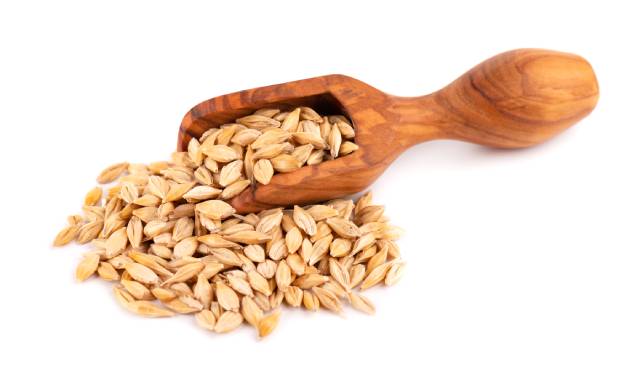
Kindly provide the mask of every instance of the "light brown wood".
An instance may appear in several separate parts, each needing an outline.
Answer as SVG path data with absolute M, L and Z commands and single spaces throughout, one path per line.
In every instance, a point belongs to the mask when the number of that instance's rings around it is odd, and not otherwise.
M 439 92 L 419 97 L 399 97 L 384 93 L 358 80 L 342 75 L 331 75 L 243 91 L 211 99 L 197 105 L 184 117 L 180 129 L 177 149 L 184 151 L 191 137 L 198 137 L 206 130 L 268 106 L 282 107 L 308 105 L 323 114 L 343 113 L 352 120 L 356 133 L 355 142 L 361 148 L 347 156 L 313 166 L 306 166 L 295 172 L 275 175 L 270 184 L 252 186 L 230 202 L 240 212 L 251 212 L 272 207 L 311 203 L 352 194 L 363 190 L 373 182 L 400 153 L 415 144 L 433 139 L 456 139 L 499 148 L 523 148 L 546 141 L 589 114 L 596 105 L 599 93 L 596 77 L 589 63 L 577 55 L 537 49 L 522 49 L 502 53 L 476 66 Z

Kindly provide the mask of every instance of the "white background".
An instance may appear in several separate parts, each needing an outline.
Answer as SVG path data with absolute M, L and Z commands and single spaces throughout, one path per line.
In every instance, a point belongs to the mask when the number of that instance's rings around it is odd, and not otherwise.
M 239 1 L 171 2 L 3 1 L 0 6 L 0 112 L 2 180 L 0 382 L 282 382 L 585 383 L 638 383 L 640 379 L 640 219 L 638 95 L 638 11 L 616 2 L 492 2 L 395 2 L 243 2 Z M 540 47 L 579 53 L 591 62 L 598 76 L 602 97 L 594 113 L 549 144 L 523 151 L 493 151 L 457 142 L 429 142 L 408 150 L 372 187 L 375 202 L 386 205 L 390 219 L 407 230 L 400 244 L 409 269 L 397 287 L 370 291 L 378 310 L 373 318 L 348 310 L 344 319 L 330 314 L 286 310 L 278 330 L 260 343 L 248 327 L 223 337 L 197 329 L 192 318 L 142 319 L 125 312 L 115 303 L 108 285 L 96 279 L 79 285 L 72 276 L 82 248 L 52 249 L 49 245 L 69 214 L 79 211 L 81 200 L 103 166 L 119 161 L 146 162 L 165 159 L 174 148 L 180 119 L 192 105 L 211 97 L 243 89 L 332 73 L 349 74 L 394 95 L 417 95 L 435 91 L 477 63 L 498 52 L 519 47 Z

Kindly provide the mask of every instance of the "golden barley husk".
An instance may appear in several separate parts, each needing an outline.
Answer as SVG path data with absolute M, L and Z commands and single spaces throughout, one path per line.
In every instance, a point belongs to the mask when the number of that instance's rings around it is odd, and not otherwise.
M 268 259 L 263 262 L 259 263 L 256 267 L 256 271 L 265 278 L 269 279 L 276 275 L 274 274 L 276 273 L 277 265 L 273 260 Z
M 134 248 L 138 248 L 141 246 L 143 238 L 143 228 L 142 221 L 138 216 L 134 216 L 130 218 L 130 219 L 127 225 L 126 232 L 129 242 Z
M 67 244 L 74 240 L 80 229 L 79 225 L 69 225 L 63 229 L 59 232 L 54 240 L 53 245 L 56 246 L 62 246 Z
M 176 201 L 183 198 L 183 197 L 195 184 L 189 180 L 183 180 L 183 182 L 177 183 L 171 185 L 169 191 L 166 196 L 165 201 L 170 202 Z
M 235 120 L 239 124 L 243 124 L 249 128 L 262 129 L 273 127 L 280 127 L 280 122 L 271 118 L 265 116 L 253 114 L 248 116 L 242 117 Z
M 369 273 L 367 275 L 360 287 L 361 291 L 367 289 L 383 281 L 388 271 L 392 264 L 392 262 L 387 262 L 380 265 L 375 268 Z
M 128 240 L 126 230 L 124 227 L 117 230 L 110 235 L 105 244 L 107 256 L 114 256 L 122 252 L 126 247 Z
M 67 219 L 68 225 L 73 226 L 81 225 L 84 221 L 84 218 L 80 215 L 76 215 L 78 214 L 74 215 L 71 215 L 67 217 Z
M 293 111 L 289 112 L 281 124 L 281 129 L 288 132 L 294 132 L 297 128 L 299 123 L 300 115 L 300 108 L 295 108 Z
M 344 299 L 347 298 L 348 291 L 344 288 L 332 277 L 331 279 L 321 287 L 331 292 L 335 295 L 340 299 Z
M 125 305 L 125 308 L 132 312 L 141 316 L 148 317 L 169 317 L 174 315 L 175 313 L 169 310 L 162 308 L 158 306 L 152 301 L 147 301 L 142 300 L 130 302 Z
M 187 306 L 195 311 L 198 311 L 204 309 L 204 307 L 202 303 L 198 300 L 194 298 L 191 294 L 186 294 L 188 295 L 183 295 L 178 297 L 178 300 L 183 303 Z M 191 311 L 188 312 L 191 313 Z
M 327 276 L 316 273 L 310 273 L 299 277 L 294 280 L 292 284 L 299 287 L 303 289 L 310 289 L 313 287 L 318 286 L 327 282 L 329 278 Z
M 301 107 L 300 108 L 300 118 L 306 120 L 310 120 L 318 123 L 322 122 L 322 118 L 316 111 L 309 107 L 303 106 Z
M 169 289 L 158 287 L 154 287 L 156 288 L 151 289 L 151 293 L 159 300 L 163 302 L 164 302 L 170 301 L 177 297 L 177 293 L 174 291 Z
M 159 276 L 155 272 L 149 268 L 143 265 L 138 263 L 133 262 L 126 265 L 125 269 L 129 274 L 132 278 L 144 284 L 157 284 L 160 280 Z
M 174 245 L 174 249 L 173 253 L 176 258 L 184 258 L 193 256 L 197 249 L 199 243 L 196 237 L 188 237 L 179 241 Z
M 330 227 L 323 221 L 317 223 L 316 228 L 316 233 L 308 238 L 314 243 L 323 238 L 332 235 L 332 231 Z
M 296 205 L 294 206 L 293 219 L 296 225 L 308 235 L 311 236 L 315 235 L 317 230 L 317 225 L 315 221 L 311 215 L 302 208 Z
M 240 244 L 224 239 L 221 235 L 215 234 L 210 234 L 197 237 L 197 240 L 201 243 L 211 248 L 241 248 Z
M 207 146 L 206 147 L 204 143 L 201 147 L 201 151 L 208 157 L 217 162 L 225 163 L 233 161 L 238 159 L 239 157 L 236 151 L 232 148 L 225 145 L 217 145 Z
M 134 261 L 147 267 L 159 275 L 165 278 L 170 277 L 174 274 L 166 269 L 167 262 L 159 256 L 140 252 L 132 250 L 128 252 L 128 256 Z
M 204 267 L 204 263 L 198 262 L 192 262 L 194 263 L 189 263 L 177 269 L 174 275 L 169 278 L 161 284 L 165 286 L 176 283 L 184 282 L 196 276 Z
M 129 303 L 135 301 L 135 298 L 132 296 L 125 290 L 120 286 L 118 285 L 114 285 L 112 289 L 113 292 L 117 302 L 122 306 L 126 308 L 128 307 Z
M 209 218 L 216 220 L 224 219 L 230 216 L 235 213 L 235 209 L 232 206 L 225 202 L 220 200 L 210 200 L 196 204 L 195 211 Z
M 214 331 L 216 323 L 216 318 L 212 311 L 208 310 L 209 309 L 205 309 L 195 314 L 195 318 L 198 325 L 203 328 L 210 331 Z
M 296 253 L 302 244 L 303 238 L 299 228 L 295 227 L 288 231 L 285 238 L 285 242 L 287 249 L 289 253 Z
M 257 303 L 250 297 L 246 296 L 242 298 L 241 305 L 241 312 L 245 320 L 252 326 L 257 327 L 260 320 L 263 316 L 263 311 Z
M 220 178 L 218 182 L 221 186 L 225 187 L 233 183 L 239 179 L 242 175 L 243 161 L 237 160 L 223 166 L 220 172 Z
M 324 160 L 325 151 L 318 149 L 319 150 L 314 150 L 309 156 L 307 160 L 307 165 L 315 165 L 320 163 Z
M 273 176 L 274 170 L 271 162 L 267 159 L 259 159 L 253 166 L 253 176 L 255 180 L 264 185 L 268 184 Z
M 279 290 L 285 290 L 291 284 L 292 280 L 292 275 L 291 270 L 285 259 L 280 261 L 277 266 L 275 278 Z
M 211 285 L 207 276 L 202 273 L 198 275 L 196 284 L 194 285 L 193 290 L 194 298 L 199 300 L 204 308 L 206 309 L 210 308 L 211 303 L 213 299 L 213 289 Z
M 240 305 L 239 297 L 235 291 L 223 282 L 218 282 L 215 286 L 215 292 L 217 301 L 223 309 L 228 310 L 238 310 Z
M 307 145 L 302 145 L 295 147 L 291 154 L 293 156 L 296 158 L 299 164 L 304 165 L 308 160 L 312 153 L 314 149 L 313 145 L 309 144 L 305 144 Z
M 251 244 L 253 245 L 249 245 L 245 246 L 243 251 L 245 256 L 255 263 L 260 263 L 265 261 L 265 252 L 263 247 L 259 245 L 255 244 Z
M 404 272 L 405 267 L 405 263 L 399 263 L 391 266 L 391 267 L 388 271 L 385 277 L 384 283 L 388 286 L 395 285 L 401 278 Z
M 138 197 L 138 188 L 133 183 L 129 182 L 126 182 L 121 185 L 120 190 L 119 197 L 127 203 L 133 203 Z
M 80 244 L 84 244 L 89 242 L 97 238 L 105 223 L 101 220 L 95 220 L 97 221 L 92 221 L 85 224 L 80 227 L 76 238 L 76 242 Z
M 297 276 L 303 275 L 306 269 L 306 263 L 302 257 L 296 253 L 290 253 L 286 258 L 286 262 L 289 267 L 293 273 Z
M 212 259 L 216 261 L 225 265 L 239 267 L 243 266 L 243 261 L 236 252 L 230 249 L 226 248 L 211 248 L 207 251 L 209 251 Z
M 226 311 L 218 318 L 213 330 L 217 333 L 226 333 L 231 331 L 237 328 L 242 324 L 243 320 L 243 316 L 239 313 L 231 311 Z
M 281 154 L 270 159 L 271 164 L 274 170 L 283 173 L 293 172 L 302 166 L 302 164 L 295 156 L 288 154 Z
M 338 211 L 332 207 L 322 204 L 318 204 L 307 207 L 306 211 L 311 215 L 313 219 L 317 222 L 333 217 L 338 216 Z
M 350 281 L 350 277 L 349 273 L 344 266 L 334 259 L 332 257 L 329 261 L 330 269 L 330 274 L 340 286 L 346 290 L 349 290 L 351 287 Z
M 360 264 L 355 264 L 357 265 L 352 266 L 349 272 L 350 276 L 350 288 L 354 288 L 355 287 L 363 281 L 365 276 L 366 276 L 366 269 L 364 265 Z
M 133 297 L 139 300 L 150 300 L 154 298 L 149 289 L 145 286 L 137 281 L 129 280 L 124 279 L 124 275 L 120 282 L 123 286 L 126 291 L 130 293 Z
M 375 313 L 375 307 L 369 299 L 364 296 L 354 292 L 349 292 L 349 302 L 353 308 L 365 313 L 372 315 Z
M 250 147 L 255 150 L 259 149 L 267 145 L 283 143 L 291 137 L 290 133 L 284 130 L 277 128 L 266 131 L 261 135 L 252 143 Z
M 258 292 L 268 296 L 272 293 L 272 289 L 267 279 L 257 270 L 252 270 L 248 272 L 248 280 L 251 287 Z
M 341 133 L 336 124 L 335 123 L 332 127 L 327 139 L 328 144 L 330 149 L 330 153 L 333 158 L 339 157 L 339 154 L 342 142 L 342 138 Z
M 324 149 L 329 148 L 327 144 L 320 135 L 315 133 L 309 132 L 296 132 L 291 135 L 294 141 L 301 145 L 310 144 L 316 149 Z
M 351 248 L 352 243 L 350 240 L 339 238 L 335 238 L 332 242 L 330 246 L 330 252 L 329 252 L 332 257 L 342 257 L 348 255 Z
M 273 310 L 279 308 L 282 303 L 284 300 L 284 292 L 277 290 L 279 291 L 275 291 L 275 293 L 270 296 L 269 299 L 270 309 Z
M 318 122 L 310 120 L 302 120 L 299 124 L 299 126 L 297 130 L 299 132 L 304 132 L 312 134 L 322 138 L 322 133 L 319 125 Z
M 276 327 L 279 321 L 281 313 L 279 310 L 276 310 L 271 313 L 261 318 L 258 322 L 257 328 L 259 337 L 263 338 L 271 334 Z
M 355 238 L 360 236 L 360 232 L 358 227 L 354 223 L 349 220 L 343 218 L 337 217 L 331 217 L 327 218 L 325 222 L 330 226 L 333 231 L 341 237 L 350 239 Z
M 103 192 L 101 187 L 94 187 L 88 192 L 87 193 L 84 200 L 84 205 L 87 206 L 91 206 L 95 205 L 101 200 L 102 196 L 102 192 Z
M 316 296 L 323 307 L 333 312 L 338 313 L 342 312 L 342 306 L 340 301 L 338 297 L 332 292 L 326 289 L 318 287 L 313 287 L 312 291 Z
M 121 163 L 114 164 L 106 168 L 101 172 L 97 178 L 98 183 L 103 184 L 109 183 L 116 180 L 121 174 L 127 170 L 129 164 L 125 162 Z
M 343 137 L 349 139 L 355 137 L 355 132 L 354 128 L 346 121 L 341 119 L 335 122 Z
M 198 312 L 203 309 L 199 304 L 196 308 L 183 300 L 185 296 L 178 296 L 178 297 L 169 301 L 163 303 L 163 305 L 170 309 L 171 311 L 182 314 L 192 314 Z
M 225 188 L 222 192 L 219 197 L 226 200 L 230 199 L 238 195 L 242 192 L 251 184 L 251 180 L 241 179 L 243 180 L 238 180 L 234 182 Z
M 100 260 L 100 256 L 97 254 L 87 254 L 78 265 L 76 269 L 76 281 L 83 281 L 85 280 L 95 273 L 98 268 Z
M 275 228 L 280 226 L 282 221 L 283 216 L 283 212 L 281 210 L 277 210 L 277 211 L 270 214 L 265 215 L 260 219 L 256 225 L 256 230 L 266 234 L 271 232 Z
M 366 272 L 368 274 L 374 269 L 380 265 L 387 261 L 388 250 L 388 246 L 383 246 L 381 250 L 375 254 L 367 261 Z
M 290 286 L 284 291 L 284 296 L 285 300 L 290 306 L 295 307 L 300 307 L 302 303 L 303 297 L 303 291 L 300 287 Z
M 202 201 L 212 199 L 220 195 L 222 191 L 209 185 L 213 182 L 213 180 L 205 179 L 205 185 L 199 185 L 194 187 L 182 196 L 186 201 Z M 205 174 L 211 177 L 210 173 Z M 209 171 L 204 170 L 208 173 Z M 201 175 L 200 177 L 205 177 Z
M 112 258 L 108 260 L 109 263 L 114 266 L 114 268 L 121 270 L 123 270 L 127 264 L 128 264 L 134 261 L 133 260 L 127 256 L 123 255 L 119 255 L 117 256 Z
M 354 242 L 353 247 L 350 254 L 353 255 L 361 251 L 375 242 L 375 235 L 371 233 L 369 233 L 360 237 Z
M 274 241 L 271 241 L 270 246 L 268 253 L 269 257 L 274 261 L 278 261 L 285 257 L 287 252 L 286 244 L 284 239 L 281 238 Z
M 341 143 L 338 154 L 340 156 L 345 156 L 359 149 L 358 145 L 354 143 L 349 141 L 346 141 Z
M 245 278 L 238 276 L 227 274 L 227 280 L 231 288 L 239 294 L 245 296 L 252 297 L 254 296 L 252 288 L 249 282 Z
M 112 265 L 106 262 L 100 262 L 99 266 L 97 270 L 98 275 L 103 279 L 109 281 L 116 281 L 120 279 L 120 275 Z
M 317 297 L 313 292 L 306 290 L 304 291 L 303 292 L 303 301 L 304 307 L 308 310 L 313 311 L 317 311 L 319 308 L 319 301 Z
M 309 261 L 309 265 L 315 265 L 322 258 L 326 255 L 329 249 L 330 245 L 332 241 L 332 235 L 327 235 L 317 240 L 313 245 Z
M 232 242 L 250 245 L 253 244 L 258 244 L 265 243 L 270 240 L 271 240 L 271 236 L 261 232 L 252 230 L 244 230 L 228 235 L 224 236 L 225 239 Z
M 234 135 L 231 140 L 232 143 L 237 144 L 243 146 L 248 146 L 251 144 L 262 134 L 260 130 L 246 128 L 241 130 Z

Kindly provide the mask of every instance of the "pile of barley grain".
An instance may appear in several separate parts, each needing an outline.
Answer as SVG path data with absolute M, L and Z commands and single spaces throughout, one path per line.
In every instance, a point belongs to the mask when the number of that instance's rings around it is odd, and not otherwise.
M 147 165 L 122 163 L 107 168 L 97 177 L 100 184 L 115 182 L 104 197 L 102 187 L 93 188 L 86 196 L 82 215 L 69 216 L 69 225 L 57 235 L 53 245 L 60 246 L 75 241 L 82 244 L 90 243 L 94 250 L 86 252 L 76 271 L 77 280 L 82 281 L 95 274 L 105 280 L 117 282 L 114 288 L 115 297 L 123 307 L 139 315 L 155 317 L 194 313 L 198 325 L 218 333 L 232 331 L 245 321 L 256 328 L 260 337 L 268 335 L 278 323 L 281 302 L 315 311 L 321 307 L 340 313 L 343 299 L 359 310 L 373 314 L 374 305 L 354 289 L 364 290 L 380 283 L 391 285 L 400 278 L 403 267 L 395 240 L 401 231 L 387 223 L 382 206 L 372 205 L 370 192 L 355 202 L 341 199 L 304 207 L 270 209 L 256 214 L 240 215 L 225 201 L 238 194 L 253 182 L 267 184 L 275 171 L 287 172 L 353 152 L 358 147 L 347 139 L 355 136 L 349 120 L 342 116 L 320 116 L 310 108 L 302 107 L 289 112 L 266 109 L 205 132 L 199 140 L 192 139 L 186 152 L 174 153 L 170 162 L 158 162 Z

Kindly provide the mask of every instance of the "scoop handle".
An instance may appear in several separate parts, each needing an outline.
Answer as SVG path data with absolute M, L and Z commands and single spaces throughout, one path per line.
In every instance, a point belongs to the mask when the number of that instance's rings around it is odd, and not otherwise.
M 476 66 L 443 89 L 427 96 L 407 98 L 394 97 L 393 108 L 400 118 L 396 125 L 403 134 L 412 138 L 411 144 L 437 138 L 456 139 L 499 148 L 515 148 L 531 146 L 547 140 L 564 130 L 590 113 L 597 103 L 599 92 L 596 76 L 590 64 L 582 57 L 572 54 L 540 49 L 519 49 L 497 55 Z

